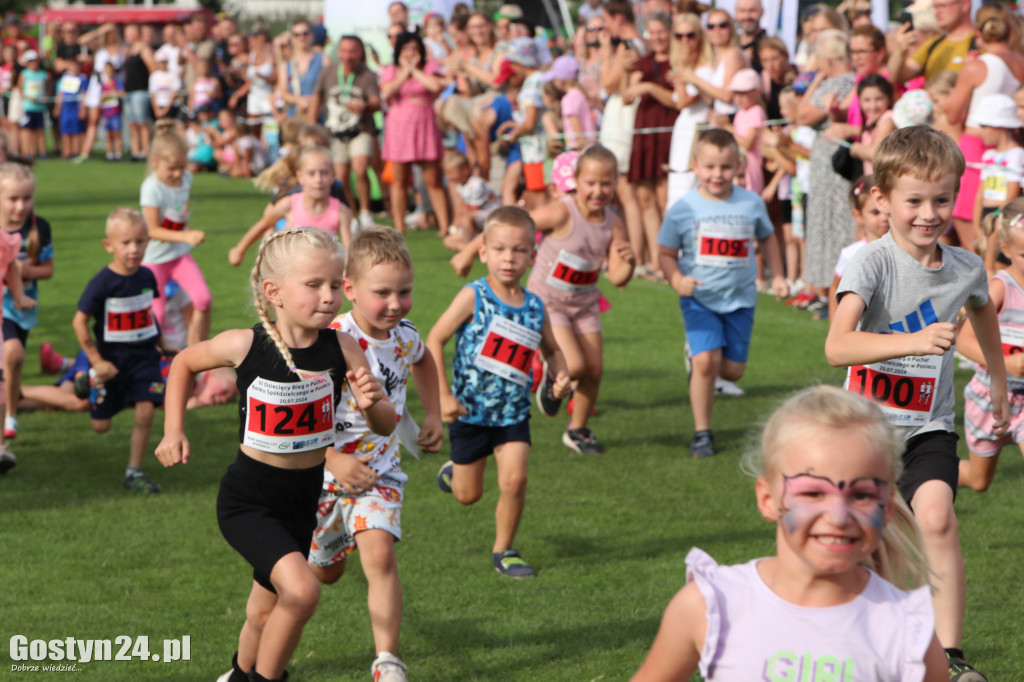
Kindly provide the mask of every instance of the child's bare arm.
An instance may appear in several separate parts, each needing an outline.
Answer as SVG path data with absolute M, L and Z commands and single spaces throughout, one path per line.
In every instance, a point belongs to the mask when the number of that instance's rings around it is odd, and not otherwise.
M 103 358 L 98 349 L 92 337 L 88 326 L 91 316 L 81 311 L 77 311 L 72 321 L 72 325 L 81 348 L 86 353 L 91 367 L 94 371 L 97 381 L 104 383 L 118 373 L 116 366 Z
M 25 294 L 23 281 L 24 279 L 22 262 L 15 258 L 8 266 L 5 276 L 5 282 L 12 295 L 16 310 L 29 310 L 33 309 L 37 306 L 37 302 Z
M 176 355 L 171 365 L 166 382 L 164 436 L 155 453 L 160 462 L 166 467 L 187 463 L 190 457 L 189 444 L 184 432 L 186 407 L 192 390 L 195 376 L 200 372 L 220 367 L 237 367 L 244 359 L 252 344 L 253 332 L 247 329 L 226 331 L 209 340 L 188 347 Z
M 411 371 L 425 414 L 418 443 L 424 452 L 439 452 L 443 439 L 443 428 L 441 416 L 440 397 L 438 382 L 438 370 L 432 354 L 429 349 L 425 348 L 420 360 L 412 365 Z
M 833 366 L 840 367 L 874 363 L 889 359 L 909 356 L 942 355 L 951 349 L 955 338 L 956 326 L 952 323 L 936 322 L 918 332 L 906 334 L 886 334 L 856 331 L 857 325 L 866 307 L 865 301 L 856 293 L 846 292 L 838 304 L 835 318 L 831 323 L 825 346 L 826 359 Z
M 204 233 L 200 231 L 178 230 L 168 229 L 160 226 L 160 217 L 159 208 L 155 206 L 143 206 L 143 214 L 147 224 L 149 239 L 169 242 L 188 243 L 196 244 L 201 243 L 202 239 L 196 241 L 197 237 L 203 237 Z
M 426 345 L 436 364 L 437 372 L 437 382 L 440 400 L 441 415 L 444 421 L 449 422 L 454 421 L 459 416 L 467 413 L 465 407 L 458 403 L 452 392 L 447 376 L 444 354 L 444 346 L 455 334 L 459 327 L 473 316 L 475 305 L 475 294 L 472 288 L 467 286 L 462 288 L 448 308 L 439 318 L 428 335 Z
M 667 607 L 654 642 L 643 664 L 632 678 L 630 682 L 673 682 L 689 680 L 697 668 L 707 631 L 707 605 L 696 584 L 691 582 L 678 592 Z
M 659 245 L 659 264 L 666 280 L 680 296 L 688 297 L 693 295 L 697 286 L 701 285 L 703 282 L 691 276 L 682 274 L 677 261 L 678 249 Z
M 380 435 L 388 435 L 393 432 L 397 421 L 395 410 L 376 377 L 372 373 L 365 355 L 356 340 L 349 334 L 340 331 L 336 333 L 348 368 L 346 378 L 358 408 L 363 414 L 370 429 Z
M 616 216 L 613 220 L 608 253 L 608 275 L 609 281 L 616 286 L 624 286 L 631 280 L 636 261 L 636 257 L 629 243 L 628 236 L 622 221 Z
M 570 218 L 568 207 L 562 201 L 557 201 L 543 206 L 530 212 L 530 217 L 534 220 L 537 230 L 546 233 L 552 233 L 557 235 L 559 230 L 566 231 Z
M 483 235 L 482 233 L 471 240 L 451 258 L 449 262 L 458 277 L 466 277 L 471 269 L 483 243 Z
M 339 207 L 339 218 L 338 237 L 344 248 L 346 253 L 348 252 L 349 244 L 351 240 L 351 226 L 353 218 L 351 210 L 343 204 Z
M 229 250 L 228 259 L 231 264 L 236 267 L 240 265 L 248 248 L 261 239 L 270 231 L 277 222 L 288 214 L 290 199 L 286 197 L 268 207 L 262 218 L 246 232 L 235 247 Z
M 788 286 L 786 282 L 782 265 L 782 259 L 777 239 L 773 233 L 758 241 L 763 255 L 773 275 L 772 280 L 772 289 L 776 299 L 778 300 L 788 295 Z
M 1003 433 L 1009 425 L 1009 408 L 1007 394 L 1007 381 L 997 314 L 993 302 L 989 300 L 982 306 L 965 305 L 967 316 L 973 328 L 989 372 L 992 403 L 992 412 L 995 419 L 994 429 L 997 434 Z

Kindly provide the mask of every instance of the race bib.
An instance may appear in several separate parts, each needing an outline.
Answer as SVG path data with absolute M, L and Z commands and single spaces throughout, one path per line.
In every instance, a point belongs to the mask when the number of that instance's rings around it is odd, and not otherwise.
M 60 79 L 60 92 L 69 95 L 74 95 L 78 93 L 80 83 L 79 79 L 65 78 Z
M 249 387 L 246 394 L 247 421 L 242 444 L 267 452 L 286 453 L 311 451 L 334 444 L 334 427 L 333 382 L 329 380 L 313 379 L 292 383 L 275 382 L 258 377 Z
M 187 224 L 188 216 L 187 211 L 180 211 L 168 208 L 164 212 L 160 226 L 166 229 L 177 231 L 184 230 Z
M 1007 195 L 1007 177 L 1005 173 L 997 172 L 986 176 L 983 186 L 983 199 L 987 201 L 994 201 L 1005 202 Z
M 541 334 L 522 325 L 502 317 L 495 315 L 488 328 L 484 342 L 474 361 L 476 366 L 486 371 L 513 382 L 520 386 L 528 386 L 530 382 L 530 368 L 541 339 Z
M 105 300 L 104 321 L 104 342 L 129 343 L 157 337 L 159 333 L 152 310 L 153 292 L 149 291 L 135 296 L 123 298 L 109 298 Z
M 1000 324 L 1000 333 L 1002 344 L 1002 352 L 1006 356 L 1018 353 L 1024 352 L 1024 328 L 1014 325 L 1010 325 Z
M 930 422 L 936 388 L 941 369 L 942 356 L 930 355 L 919 357 L 902 357 L 871 364 L 849 367 L 845 386 L 846 390 L 856 393 L 875 402 L 884 412 L 889 423 L 896 426 L 921 426 Z
M 715 267 L 736 268 L 747 266 L 751 255 L 751 240 L 749 227 L 745 226 L 701 222 L 698 232 L 696 262 L 699 265 Z
M 577 293 L 595 289 L 599 278 L 602 261 L 588 261 L 563 249 L 559 254 L 546 281 L 548 285 L 563 291 Z
M 44 81 L 40 80 L 26 78 L 24 82 L 24 96 L 30 99 L 38 99 L 43 95 Z

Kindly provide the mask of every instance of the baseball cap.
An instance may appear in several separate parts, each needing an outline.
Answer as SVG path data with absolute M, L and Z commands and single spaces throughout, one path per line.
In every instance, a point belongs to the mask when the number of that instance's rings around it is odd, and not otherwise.
M 494 15 L 494 19 L 521 19 L 524 15 L 522 8 L 518 5 L 510 3 L 507 3 L 502 5 Z
M 1018 129 L 1024 125 L 1018 117 L 1016 104 L 1010 96 L 1000 93 L 993 93 L 982 98 L 975 112 L 974 121 L 977 125 L 997 128 Z
M 529 37 L 518 37 L 509 41 L 508 48 L 505 55 L 505 59 L 514 63 L 528 68 L 537 69 L 540 65 L 539 49 L 535 41 Z
M 734 75 L 729 86 L 729 90 L 733 92 L 747 92 L 759 89 L 761 79 L 755 69 L 745 68 L 737 71 Z
M 579 73 L 579 64 L 573 55 L 562 55 L 554 60 L 550 68 L 544 73 L 544 81 L 551 81 L 556 79 L 565 80 L 577 80 Z
M 28 62 L 40 59 L 39 56 L 35 50 L 29 49 L 24 52 L 21 58 L 22 62 Z

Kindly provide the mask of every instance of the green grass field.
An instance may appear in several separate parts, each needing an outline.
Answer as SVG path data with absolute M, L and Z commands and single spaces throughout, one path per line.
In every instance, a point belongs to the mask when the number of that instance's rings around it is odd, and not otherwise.
M 602 457 L 577 457 L 558 440 L 567 420 L 535 416 L 528 502 L 516 545 L 540 573 L 531 581 L 512 581 L 496 574 L 489 563 L 496 493 L 492 472 L 481 503 L 465 509 L 436 489 L 435 475 L 447 452 L 406 462 L 409 480 L 398 559 L 406 597 L 401 650 L 411 680 L 623 680 L 638 667 L 655 634 L 664 605 L 684 581 L 684 555 L 698 545 L 722 562 L 740 562 L 772 551 L 774 534 L 755 509 L 752 482 L 739 472 L 738 459 L 773 406 L 793 390 L 817 382 L 839 383 L 844 375 L 823 360 L 825 325 L 762 296 L 743 398 L 718 401 L 714 421 L 719 455 L 697 462 L 687 455 L 692 426 L 683 365 L 683 330 L 675 296 L 668 287 L 636 280 L 625 291 L 604 286 L 613 309 L 605 316 L 605 379 L 593 428 L 608 450 Z M 18 466 L 0 482 L 0 678 L 35 679 L 31 673 L 13 672 L 9 639 L 93 639 L 148 635 L 151 653 L 160 653 L 163 638 L 191 637 L 191 661 L 104 661 L 78 665 L 79 677 L 95 680 L 213 680 L 229 666 L 250 585 L 250 568 L 222 539 L 215 521 L 217 483 L 237 446 L 236 407 L 229 405 L 189 413 L 187 430 L 194 450 L 190 465 L 164 471 L 150 454 L 145 468 L 165 489 L 158 496 L 136 497 L 121 489 L 132 417 L 123 413 L 107 435 L 92 434 L 85 414 L 25 413 L 16 443 Z M 1015 451 L 1007 450 L 993 487 L 983 496 L 964 490 L 957 504 L 969 580 L 965 645 L 969 658 L 993 680 L 1024 680 L 1020 531 L 1024 518 L 1024 464 Z M 53 161 L 40 164 L 37 210 L 54 225 L 56 276 L 41 285 L 40 323 L 29 340 L 26 383 L 44 383 L 36 362 L 39 344 L 49 339 L 65 355 L 78 351 L 70 323 L 83 285 L 108 259 L 100 243 L 105 215 L 118 204 L 136 205 L 144 167 L 93 162 L 76 167 Z M 214 291 L 214 331 L 253 324 L 246 270 L 229 267 L 225 252 L 261 212 L 266 201 L 245 182 L 201 175 L 193 185 L 193 227 L 207 231 L 207 242 L 193 251 Z M 366 606 L 366 584 L 356 559 L 338 585 L 327 587 L 290 666 L 293 680 L 365 681 L 374 653 Z M 416 265 L 415 303 L 410 317 L 425 334 L 460 286 L 435 235 L 413 232 L 408 237 Z M 152 451 L 163 430 L 159 415 L 149 444 Z

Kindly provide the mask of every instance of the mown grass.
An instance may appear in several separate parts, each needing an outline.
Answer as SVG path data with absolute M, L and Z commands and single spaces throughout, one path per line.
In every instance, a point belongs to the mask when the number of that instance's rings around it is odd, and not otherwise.
M 773 551 L 773 532 L 756 513 L 751 482 L 738 470 L 738 458 L 756 435 L 757 426 L 784 395 L 814 382 L 840 383 L 843 373 L 828 366 L 823 357 L 824 324 L 761 297 L 744 398 L 719 400 L 714 415 L 718 457 L 694 462 L 686 451 L 692 430 L 682 353 L 683 330 L 675 297 L 667 287 L 636 280 L 625 291 L 604 286 L 613 309 L 604 317 L 606 372 L 594 429 L 609 451 L 599 458 L 570 454 L 558 441 L 566 419 L 534 418 L 528 502 L 516 545 L 540 573 L 534 581 L 516 582 L 498 576 L 489 565 L 496 494 L 492 479 L 481 503 L 465 509 L 437 490 L 434 476 L 445 454 L 405 462 L 410 476 L 398 560 L 406 597 L 401 649 L 411 680 L 622 680 L 637 668 L 652 640 L 665 604 L 684 581 L 683 556 L 698 545 L 722 562 L 738 562 Z M 190 465 L 165 471 L 150 457 L 145 467 L 165 490 L 160 496 L 134 497 L 120 488 L 132 418 L 123 413 L 107 435 L 93 434 L 83 414 L 26 413 L 21 417 L 22 433 L 14 444 L 20 465 L 0 481 L 0 677 L 30 678 L 11 670 L 10 636 L 47 640 L 149 635 L 151 652 L 159 653 L 161 639 L 191 636 L 190 662 L 93 662 L 79 666 L 79 676 L 99 680 L 212 680 L 229 666 L 250 585 L 250 568 L 221 538 L 213 512 L 218 481 L 238 445 L 234 405 L 190 412 L 187 425 L 194 452 Z M 994 680 L 1024 679 L 1019 528 L 1023 522 L 1024 464 L 1008 449 L 992 490 L 982 496 L 965 490 L 957 503 L 969 585 L 965 645 L 971 660 Z M 53 161 L 39 165 L 38 211 L 55 227 L 56 276 L 41 286 L 40 324 L 30 338 L 26 381 L 44 383 L 35 359 L 40 342 L 50 340 L 65 355 L 78 350 L 69 322 L 85 282 L 108 260 L 100 244 L 104 217 L 115 205 L 136 204 L 144 167 L 97 162 L 75 168 Z M 227 265 L 226 250 L 261 213 L 265 201 L 245 182 L 200 175 L 193 188 L 193 227 L 207 231 L 207 241 L 194 252 L 214 292 L 214 331 L 253 324 L 246 270 Z M 355 559 L 339 584 L 327 588 L 289 669 L 296 680 L 366 681 L 374 651 L 367 613 L 365 580 Z M 408 235 L 416 266 L 415 305 L 410 317 L 425 334 L 461 284 L 446 265 L 448 256 L 431 233 Z M 158 417 L 150 448 L 160 439 L 162 420 Z

